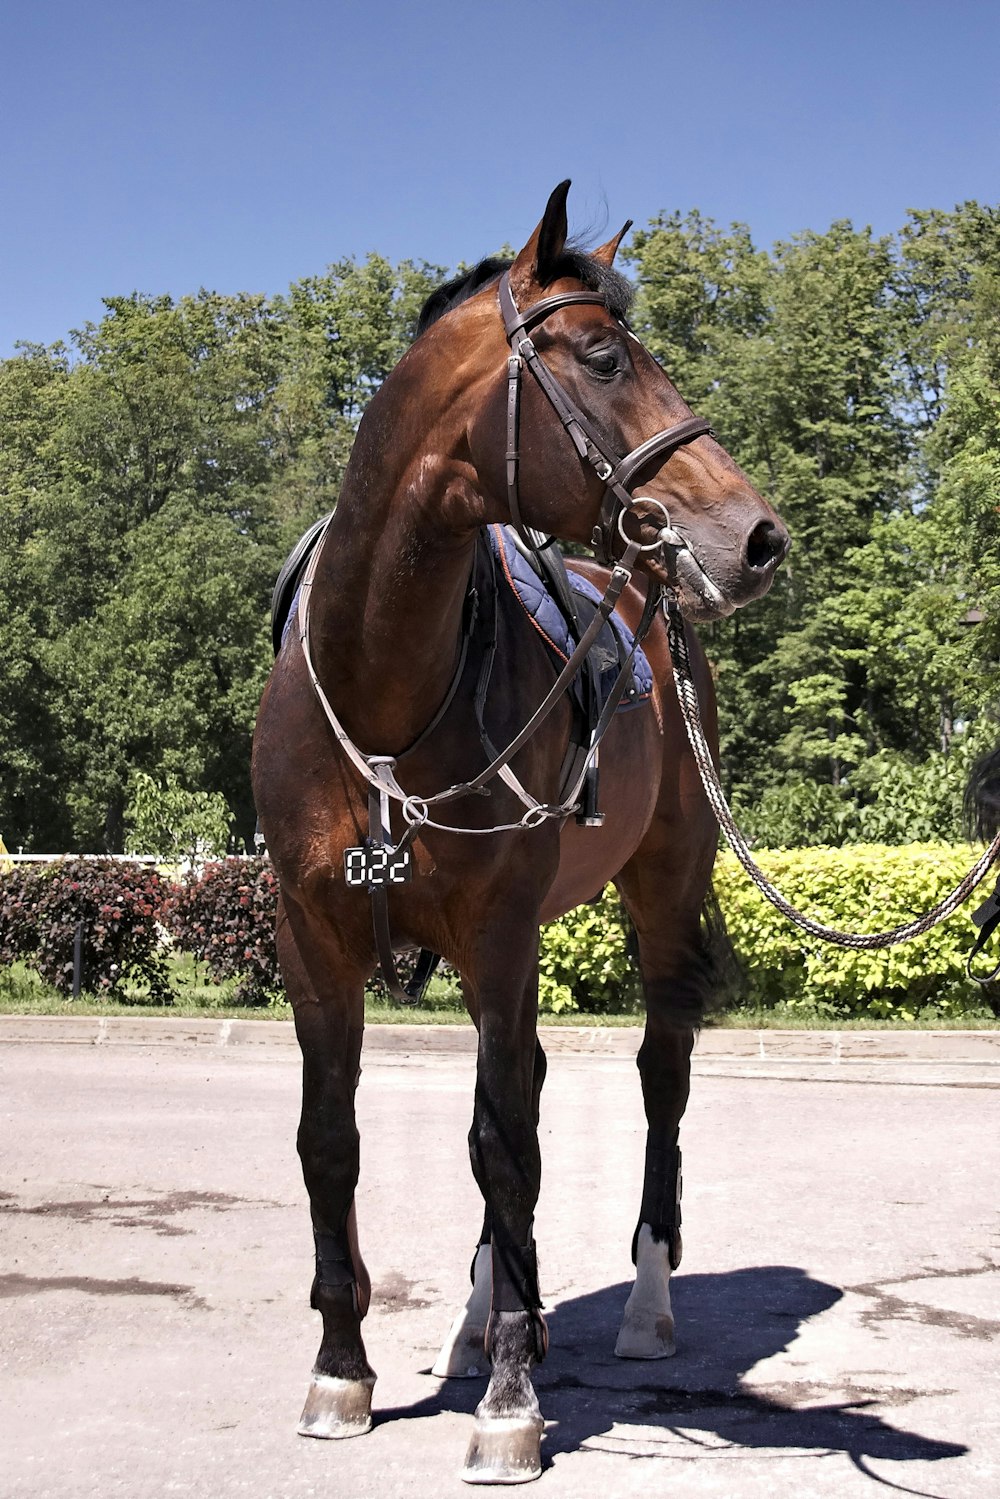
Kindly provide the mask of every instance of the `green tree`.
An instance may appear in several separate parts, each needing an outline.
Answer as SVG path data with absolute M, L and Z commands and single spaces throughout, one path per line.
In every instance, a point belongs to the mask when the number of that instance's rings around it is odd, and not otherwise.
M 39 498 L 58 484 L 59 472 L 52 437 L 64 403 L 68 379 L 68 360 L 61 345 L 49 350 L 29 346 L 16 358 L 0 362 L 0 596 L 3 600 L 0 625 L 0 825 L 12 847 L 35 836 L 50 848 L 66 847 L 64 825 L 57 811 L 65 773 L 59 712 L 59 684 L 52 676 L 47 649 L 48 602 L 37 578 L 38 549 L 37 518 Z
M 270 659 L 267 606 L 281 558 L 305 526 L 333 505 L 359 416 L 410 338 L 419 306 L 438 275 L 433 267 L 371 256 L 362 265 L 348 260 L 292 286 L 284 298 L 202 292 L 178 299 L 137 295 L 107 299 L 105 317 L 73 334 L 70 347 L 26 348 L 0 365 L 0 580 L 8 605 L 0 630 L 4 667 L 0 677 L 0 826 L 11 841 L 51 847 L 121 847 L 127 786 L 135 771 L 176 782 L 187 794 L 224 794 L 241 837 L 253 835 L 248 768 L 252 723 Z
M 281 552 L 272 544 L 234 526 L 228 517 L 206 513 L 191 496 L 176 495 L 151 519 L 129 535 L 126 561 L 114 588 L 91 616 L 68 631 L 59 644 L 68 710 L 77 724 L 73 783 L 68 798 L 79 837 L 121 847 L 126 790 L 131 773 L 139 767 L 158 777 L 173 775 L 185 790 L 223 793 L 244 841 L 252 837 L 254 818 L 248 783 L 250 746 L 257 705 L 270 664 L 268 602 Z
M 766 255 L 756 250 L 742 225 L 724 233 L 695 214 L 684 222 L 677 215 L 659 220 L 632 245 L 639 285 L 637 320 L 643 334 L 697 408 L 704 411 L 756 486 L 773 497 L 791 528 L 795 548 L 767 601 L 707 632 L 719 678 L 727 775 L 749 795 L 759 794 L 773 772 L 774 752 L 787 770 L 837 783 L 866 748 L 853 720 L 865 686 L 818 609 L 849 585 L 850 552 L 868 540 L 875 516 L 890 511 L 901 486 L 908 439 L 898 406 L 890 319 L 892 257 L 890 242 L 838 222 L 824 234 L 807 233 Z
M 284 522 L 289 542 L 318 516 L 334 506 L 359 420 L 373 394 L 411 341 L 422 302 L 445 274 L 442 268 L 405 261 L 395 269 L 382 257 L 370 254 L 362 265 L 350 259 L 330 265 L 324 273 L 294 282 L 285 296 L 274 299 L 280 338 L 280 375 L 269 410 L 275 470 L 268 490 L 275 511 Z
M 193 865 L 208 858 L 224 856 L 228 850 L 230 815 L 226 800 L 221 794 L 202 791 L 186 791 L 172 775 L 159 782 L 144 772 L 134 772 L 130 780 L 125 815 L 128 831 L 125 842 L 127 853 L 155 853 L 172 862 L 188 861 Z

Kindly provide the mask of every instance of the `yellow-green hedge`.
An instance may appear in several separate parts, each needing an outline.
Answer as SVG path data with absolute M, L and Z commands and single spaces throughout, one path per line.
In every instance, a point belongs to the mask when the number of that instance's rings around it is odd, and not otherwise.
M 944 1014 L 981 1008 L 985 994 L 965 976 L 965 958 L 975 936 L 969 914 L 992 887 L 992 876 L 954 916 L 922 937 L 888 949 L 859 952 L 818 942 L 794 927 L 762 897 L 731 854 L 719 857 L 715 873 L 716 892 L 747 981 L 746 1003 L 764 1008 L 780 1004 L 832 1015 L 911 1018 L 931 1004 Z M 936 904 L 967 872 L 977 853 L 967 845 L 930 843 L 904 846 L 854 845 L 758 853 L 758 863 L 784 896 L 807 915 L 841 930 L 875 932 L 901 924 Z M 600 902 L 581 908 L 543 930 L 539 1003 L 544 1011 L 629 1010 L 637 1006 L 638 992 L 625 952 L 625 932 L 616 893 L 610 886 Z
M 957 1012 L 983 1004 L 983 991 L 965 977 L 965 959 L 975 935 L 969 914 L 992 887 L 992 878 L 953 916 L 921 937 L 877 951 L 856 951 L 813 940 L 779 914 L 757 891 L 732 855 L 727 853 L 716 863 L 716 889 L 732 940 L 749 977 L 750 1001 L 766 1005 L 780 1002 L 833 1013 L 912 1016 L 927 1004 Z M 899 925 L 928 910 L 955 887 L 971 866 L 976 852 L 967 845 L 929 843 L 900 846 L 854 845 L 759 853 L 756 861 L 784 896 L 803 913 L 837 929 L 873 933 Z

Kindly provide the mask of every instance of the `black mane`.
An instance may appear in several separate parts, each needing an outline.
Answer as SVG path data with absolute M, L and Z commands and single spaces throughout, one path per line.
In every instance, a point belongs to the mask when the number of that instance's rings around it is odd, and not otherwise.
M 609 311 L 618 318 L 626 319 L 634 294 L 634 286 L 622 273 L 605 265 L 581 249 L 567 247 L 553 267 L 551 281 L 567 276 L 579 280 L 585 288 L 601 294 Z M 510 259 L 488 256 L 469 271 L 445 283 L 429 296 L 420 313 L 416 330 L 417 337 L 448 312 L 500 277 L 514 262 Z

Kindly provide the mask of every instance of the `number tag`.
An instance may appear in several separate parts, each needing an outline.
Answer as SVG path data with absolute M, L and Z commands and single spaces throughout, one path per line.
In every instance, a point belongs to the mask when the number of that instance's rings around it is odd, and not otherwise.
M 412 873 L 409 849 L 399 852 L 388 846 L 361 846 L 347 849 L 344 856 L 345 877 L 348 885 L 372 888 L 405 883 L 410 879 Z

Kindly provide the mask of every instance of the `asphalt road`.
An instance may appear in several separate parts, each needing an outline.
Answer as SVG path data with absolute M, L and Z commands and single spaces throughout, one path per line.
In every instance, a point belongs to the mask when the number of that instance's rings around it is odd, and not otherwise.
M 426 1372 L 465 1289 L 480 1207 L 466 1162 L 473 1062 L 466 1050 L 437 1055 L 382 1048 L 368 1053 L 359 1097 L 363 1148 L 359 1225 L 376 1292 L 365 1335 L 378 1380 L 375 1430 L 349 1443 L 303 1441 L 294 1431 L 319 1333 L 306 1301 L 311 1269 L 307 1214 L 294 1149 L 299 1067 L 291 1046 L 47 1045 L 30 1040 L 0 1045 L 0 1430 L 0 1494 L 18 1499 L 164 1496 L 355 1499 L 469 1494 L 457 1479 L 479 1383 L 440 1383 Z M 685 1126 L 685 1261 L 675 1281 L 679 1355 L 667 1363 L 623 1364 L 611 1352 L 630 1273 L 629 1246 L 639 1192 L 643 1131 L 637 1074 L 626 1055 L 553 1055 L 542 1115 L 544 1178 L 536 1228 L 553 1351 L 536 1378 L 547 1426 L 539 1496 L 838 1496 L 915 1493 L 953 1499 L 1000 1495 L 1000 1067 L 912 1065 L 766 1068 L 749 1060 L 701 1061 Z

